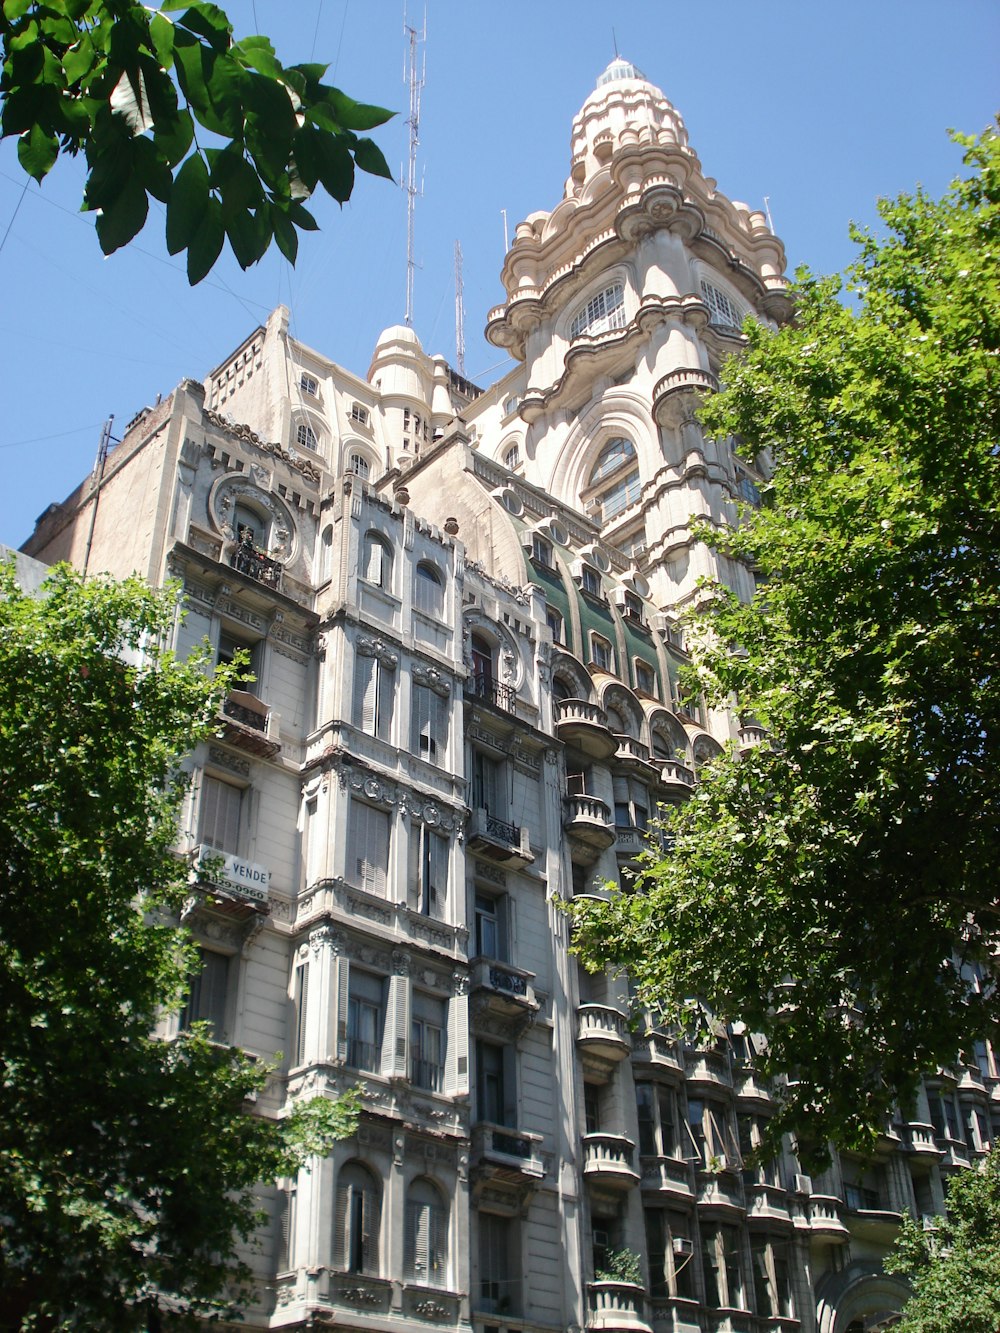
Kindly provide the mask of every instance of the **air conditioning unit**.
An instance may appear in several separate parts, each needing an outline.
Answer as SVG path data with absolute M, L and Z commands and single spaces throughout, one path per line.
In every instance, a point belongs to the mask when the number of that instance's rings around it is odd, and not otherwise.
M 804 1194 L 811 1194 L 813 1191 L 813 1184 L 810 1176 L 802 1174 L 796 1174 L 794 1177 L 794 1192 Z
M 672 1251 L 675 1256 L 680 1257 L 689 1257 L 693 1255 L 694 1248 L 692 1240 L 688 1238 L 679 1236 L 672 1237 Z

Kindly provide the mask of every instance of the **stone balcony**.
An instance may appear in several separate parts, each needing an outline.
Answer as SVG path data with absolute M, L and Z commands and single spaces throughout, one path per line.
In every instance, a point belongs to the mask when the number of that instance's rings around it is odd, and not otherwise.
M 544 1176 L 544 1165 L 540 1153 L 542 1135 L 525 1132 L 513 1127 L 503 1126 L 490 1122 L 479 1122 L 472 1126 L 471 1147 L 472 1164 L 480 1173 L 510 1180 L 519 1177 L 525 1181 L 536 1182 Z
M 653 1333 L 651 1328 L 642 1317 L 645 1292 L 642 1287 L 634 1283 L 608 1280 L 599 1280 L 588 1284 L 588 1295 L 591 1308 L 586 1328 L 604 1333 Z
M 679 761 L 672 760 L 668 761 L 658 761 L 659 772 L 656 784 L 657 792 L 672 800 L 682 800 L 690 795 L 695 783 L 695 775 L 693 770 Z
M 501 1018 L 519 1017 L 529 1019 L 539 1012 L 541 1005 L 533 989 L 534 974 L 495 959 L 479 957 L 472 961 L 471 974 L 471 990 L 476 999 L 475 1007 L 479 1012 L 487 1011 Z
M 577 1034 L 576 1043 L 579 1050 L 616 1063 L 627 1058 L 632 1048 L 627 1016 L 615 1008 L 598 1004 L 582 1004 L 578 1009 Z
M 530 846 L 527 829 L 502 819 L 485 809 L 477 808 L 470 813 L 467 844 L 470 850 L 509 869 L 519 869 L 533 862 L 535 858 Z
M 841 1244 L 848 1241 L 849 1233 L 841 1215 L 842 1203 L 840 1199 L 833 1196 L 810 1194 L 807 1209 L 811 1239 L 815 1242 L 827 1244 Z
M 268 705 L 247 690 L 232 689 L 223 701 L 221 721 L 222 727 L 221 736 L 222 740 L 259 758 L 272 758 L 282 749 L 277 737 L 277 715 L 273 714 Z
M 606 763 L 616 752 L 619 743 L 609 729 L 607 715 L 595 704 L 579 699 L 566 699 L 558 702 L 555 726 L 557 737 L 566 744 L 581 752 L 589 758 Z
M 566 795 L 563 800 L 563 828 L 576 840 L 597 852 L 604 851 L 615 842 L 616 834 L 609 808 L 603 800 L 585 793 Z
M 634 1143 L 625 1136 L 598 1132 L 583 1135 L 584 1163 L 583 1170 L 584 1178 L 588 1183 L 616 1191 L 627 1191 L 639 1184 L 640 1176 L 634 1165 Z
M 617 733 L 614 738 L 618 746 L 612 761 L 616 770 L 636 776 L 645 781 L 649 781 L 656 777 L 659 765 L 650 760 L 650 753 L 647 746 L 630 736 Z

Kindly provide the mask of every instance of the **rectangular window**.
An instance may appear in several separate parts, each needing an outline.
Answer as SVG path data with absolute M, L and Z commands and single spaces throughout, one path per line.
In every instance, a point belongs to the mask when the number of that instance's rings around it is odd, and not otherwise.
M 755 1302 L 758 1315 L 774 1317 L 791 1317 L 791 1293 L 787 1242 L 751 1234 L 750 1243 Z
M 548 568 L 552 566 L 551 547 L 547 540 L 536 533 L 532 535 L 531 552 L 532 559 L 541 566 Z
M 635 682 L 637 690 L 654 697 L 656 693 L 656 679 L 654 669 L 642 660 L 635 660 Z
M 449 849 L 449 843 L 446 837 L 423 824 L 411 823 L 409 880 L 416 893 L 416 910 L 427 916 L 443 917 L 447 900 Z
M 387 741 L 392 740 L 392 723 L 394 704 L 396 673 L 378 658 L 357 656 L 355 660 L 354 711 L 353 717 L 354 725 L 368 734 Z
M 550 607 L 546 611 L 546 621 L 552 633 L 554 643 L 561 644 L 565 643 L 564 636 L 563 617 L 558 611 Z
M 198 948 L 200 968 L 191 975 L 188 997 L 180 1016 L 179 1024 L 182 1031 L 195 1022 L 204 1022 L 208 1024 L 211 1038 L 217 1042 L 225 1039 L 226 1013 L 229 985 L 230 958 L 225 955 Z
M 506 814 L 504 771 L 501 763 L 481 751 L 475 751 L 473 757 L 473 806 L 503 819 Z
M 414 990 L 412 1004 L 411 1043 L 411 1081 L 416 1087 L 440 1093 L 444 1088 L 447 1025 L 445 1002 L 437 998 Z
M 704 1271 L 707 1305 L 718 1308 L 744 1308 L 743 1288 L 739 1249 L 739 1233 L 735 1226 L 721 1225 L 716 1228 L 703 1230 L 702 1234 Z
M 589 565 L 583 565 L 581 572 L 581 587 L 584 592 L 596 597 L 602 597 L 602 590 L 601 579 L 599 573 Z
M 362 426 L 367 426 L 369 423 L 369 413 L 367 408 L 357 402 L 353 402 L 350 413 L 350 419 L 354 422 Z
M 774 1156 L 758 1162 L 755 1161 L 763 1143 L 764 1123 L 760 1118 L 749 1114 L 740 1114 L 736 1117 L 740 1152 L 743 1163 L 743 1180 L 747 1185 L 758 1184 L 776 1186 L 780 1183 L 779 1179 L 778 1164 Z
M 239 847 L 240 823 L 244 789 L 206 774 L 202 776 L 199 815 L 199 840 L 201 844 L 222 852 L 237 854 Z
M 389 813 L 352 798 L 350 807 L 345 874 L 348 881 L 356 887 L 384 897 L 386 890 L 389 849 Z
M 736 1148 L 725 1106 L 688 1096 L 688 1118 L 687 1125 L 690 1143 L 693 1147 L 696 1164 L 699 1168 L 711 1171 L 733 1167 L 736 1163 Z
M 513 1065 L 513 1049 L 483 1041 L 476 1041 L 476 1106 L 477 1120 L 509 1128 L 516 1128 L 516 1107 Z
M 433 764 L 440 765 L 445 762 L 447 742 L 449 701 L 428 686 L 414 684 L 412 700 L 412 731 L 411 750 Z
M 516 1220 L 487 1213 L 478 1213 L 478 1266 L 479 1270 L 475 1306 L 478 1311 L 491 1314 L 507 1314 L 516 1317 L 520 1310 L 520 1291 L 518 1254 L 519 1238 Z
M 600 669 L 610 673 L 614 670 L 614 662 L 612 646 L 607 640 L 596 634 L 591 634 L 591 662 Z
M 318 392 L 318 383 L 316 379 L 304 372 L 300 378 L 300 387 L 302 392 L 310 396 L 316 396 Z
M 505 896 L 498 897 L 477 893 L 475 897 L 475 942 L 476 956 L 506 962 L 508 958 L 507 901 Z
M 656 1298 L 675 1297 L 696 1299 L 694 1279 L 693 1246 L 690 1236 L 690 1222 L 684 1214 L 660 1208 L 646 1208 L 644 1216 L 650 1273 L 650 1295 Z
M 347 1065 L 357 1069 L 378 1072 L 381 1067 L 381 1049 L 385 1012 L 383 979 L 372 974 L 358 971 L 352 968 L 349 979 L 347 1042 Z

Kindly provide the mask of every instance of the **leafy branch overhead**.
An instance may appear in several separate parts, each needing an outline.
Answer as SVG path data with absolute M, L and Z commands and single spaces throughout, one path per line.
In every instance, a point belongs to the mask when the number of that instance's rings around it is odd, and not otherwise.
M 3 65 L 0 81 L 2 137 L 18 136 L 18 156 L 23 169 L 40 183 L 62 153 L 85 153 L 88 169 L 83 208 L 97 212 L 96 228 L 103 253 L 110 254 L 133 239 L 147 220 L 150 196 L 166 205 L 166 240 L 170 254 L 186 252 L 188 280 L 197 284 L 214 266 L 227 240 L 242 269 L 259 261 L 274 241 L 288 261 L 295 263 L 299 230 L 316 230 L 316 222 L 303 203 L 320 185 L 341 204 L 350 199 L 357 169 L 392 180 L 382 150 L 363 133 L 384 123 L 393 113 L 358 102 L 322 80 L 327 67 L 320 64 L 281 65 L 268 38 L 254 35 L 235 42 L 227 14 L 207 0 L 167 0 L 158 11 L 128 0 L 2 0 L 0 11 Z

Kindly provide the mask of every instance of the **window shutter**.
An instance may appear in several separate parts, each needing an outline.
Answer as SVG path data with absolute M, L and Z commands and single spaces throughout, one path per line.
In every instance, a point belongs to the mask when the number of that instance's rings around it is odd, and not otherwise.
M 375 1275 L 378 1271 L 378 1235 L 379 1221 L 377 1201 L 373 1188 L 369 1187 L 364 1189 L 362 1196 L 361 1217 L 362 1233 L 361 1238 L 362 1272 Z
M 390 978 L 388 988 L 388 1031 L 382 1045 L 382 1072 L 388 1076 L 407 1076 L 407 1038 L 410 1028 L 410 1005 L 409 978 L 397 975 Z
M 199 828 L 199 841 L 217 850 L 235 853 L 238 847 L 240 812 L 243 794 L 243 789 L 205 774 L 202 781 Z
M 369 582 L 381 587 L 385 587 L 386 571 L 386 552 L 381 542 L 373 536 L 368 536 L 366 540 L 367 544 L 365 571 L 364 577 Z
M 439 914 L 443 911 L 447 896 L 449 845 L 445 838 L 437 834 L 427 833 L 430 848 L 429 863 L 430 884 L 428 897 L 430 909 Z
M 337 1059 L 346 1060 L 347 1054 L 347 1043 L 349 1000 L 350 968 L 349 960 L 342 957 L 335 957 L 334 962 L 336 974 L 337 1014 L 336 1037 L 336 1049 Z
M 377 659 L 355 656 L 354 723 L 367 734 L 375 735 L 377 683 Z
M 335 1268 L 343 1270 L 348 1269 L 348 1222 L 351 1197 L 351 1186 L 344 1183 L 338 1183 L 336 1192 L 332 1262 Z
M 395 678 L 394 672 L 380 662 L 376 666 L 375 675 L 377 684 L 375 718 L 376 716 L 376 735 L 383 740 L 392 740 L 392 720 L 394 708 Z
M 296 1024 L 295 1037 L 295 1066 L 305 1063 L 307 1045 L 308 992 L 309 970 L 308 961 L 297 965 L 295 977 L 295 1020 Z

